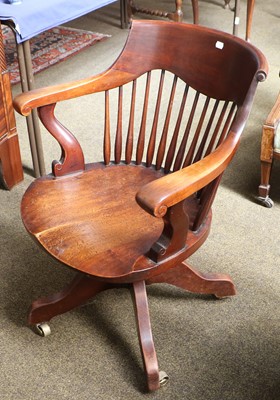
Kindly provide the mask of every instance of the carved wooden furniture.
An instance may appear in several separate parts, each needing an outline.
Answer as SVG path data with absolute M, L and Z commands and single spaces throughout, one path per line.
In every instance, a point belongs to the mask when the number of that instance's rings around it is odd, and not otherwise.
M 261 181 L 259 187 L 259 199 L 263 205 L 269 208 L 273 207 L 273 200 L 269 197 L 270 189 L 270 180 L 271 170 L 273 163 L 273 159 L 280 159 L 280 93 L 279 93 L 275 103 L 265 122 L 263 126 L 262 134 L 261 147 Z
M 129 21 L 135 13 L 139 13 L 151 15 L 167 18 L 174 21 L 178 22 L 182 22 L 183 18 L 182 6 L 183 0 L 175 0 L 175 12 L 147 8 L 143 7 L 137 5 L 134 0 L 124 0 L 127 4 L 128 13 L 128 17 Z M 195 24 L 199 23 L 198 22 L 198 0 L 192 0 L 193 15 L 193 19 Z
M 41 120 L 62 147 L 61 160 L 53 162 L 51 174 L 34 181 L 25 193 L 22 202 L 22 217 L 29 234 L 54 258 L 77 271 L 75 280 L 59 293 L 34 301 L 29 314 L 29 323 L 37 326 L 43 333 L 47 330 L 44 322 L 83 303 L 103 290 L 119 287 L 133 288 L 140 342 L 149 390 L 159 389 L 161 379 L 151 329 L 145 285 L 165 282 L 196 293 L 213 294 L 219 297 L 234 295 L 236 290 L 230 278 L 223 274 L 205 274 L 194 270 L 186 260 L 203 244 L 209 233 L 211 222 L 211 207 L 223 173 L 236 151 L 243 128 L 249 114 L 257 84 L 266 77 L 267 64 L 263 55 L 254 47 L 238 38 L 199 26 L 165 21 L 134 21 L 123 51 L 112 67 L 99 75 L 75 82 L 36 90 L 18 96 L 14 103 L 16 110 L 26 116 L 36 106 Z M 104 96 L 104 161 L 85 165 L 83 152 L 77 140 L 54 116 L 56 103 L 86 95 L 93 94 L 93 106 Z M 93 128 L 92 135 L 99 135 Z M 97 118 L 102 114 L 98 108 Z
M 9 73 L 7 69 L 2 36 L 1 23 L 0 26 L 0 182 L 5 188 L 10 189 L 16 184 L 23 180 L 23 173 L 17 132 L 14 111 L 12 102 L 12 98 Z

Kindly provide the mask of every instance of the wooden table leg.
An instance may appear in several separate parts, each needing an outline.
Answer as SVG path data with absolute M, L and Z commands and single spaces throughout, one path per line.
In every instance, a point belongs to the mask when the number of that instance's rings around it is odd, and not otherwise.
M 121 23 L 121 28 L 124 29 L 128 27 L 128 11 L 127 0 L 120 0 L 120 5 Z
M 26 121 L 28 133 L 30 147 L 33 166 L 34 172 L 34 174 L 36 178 L 40 176 L 40 171 L 37 151 L 36 144 L 35 134 L 34 131 L 33 120 L 31 115 L 30 115 L 26 117 Z M 26 69 L 24 59 L 23 47 L 22 43 L 17 45 L 17 50 L 19 66 L 21 81 L 22 92 L 24 92 L 28 91 Z
M 246 40 L 249 41 L 250 41 L 251 31 L 252 21 L 254 9 L 255 4 L 255 0 L 247 0 L 247 13 L 246 30 Z
M 34 173 L 35 177 L 45 175 L 45 168 L 43 152 L 40 129 L 38 117 L 37 110 L 32 110 L 32 114 L 26 118 L 28 132 Z M 21 81 L 22 92 L 26 92 L 35 88 L 33 71 L 32 66 L 30 44 L 28 40 L 20 44 L 16 43 L 18 57 L 20 77 Z M 10 21 L 6 21 L 6 23 L 14 33 L 16 41 L 16 34 L 14 24 Z
M 38 160 L 40 175 L 45 175 L 45 169 L 43 151 L 39 121 L 37 111 L 38 110 L 34 109 L 31 114 L 32 118 L 36 148 Z M 24 60 L 26 69 L 26 79 L 28 90 L 32 90 L 35 89 L 34 77 L 33 73 L 30 44 L 29 40 L 23 42 L 23 50 Z
M 198 0 L 192 0 L 193 17 L 193 20 L 194 24 L 198 24 L 199 22 L 199 11 Z
M 238 36 L 238 31 L 240 20 L 240 0 L 235 0 L 234 14 L 233 27 L 233 34 L 237 36 Z

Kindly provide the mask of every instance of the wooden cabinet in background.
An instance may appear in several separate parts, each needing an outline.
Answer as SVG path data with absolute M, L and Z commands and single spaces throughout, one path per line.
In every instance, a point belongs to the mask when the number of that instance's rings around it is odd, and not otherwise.
M 0 181 L 7 189 L 11 189 L 16 184 L 23 180 L 23 174 L 18 138 L 16 127 L 14 111 L 12 103 L 12 98 L 10 80 L 9 74 L 7 70 L 5 55 L 4 51 L 1 24 L 0 25 Z

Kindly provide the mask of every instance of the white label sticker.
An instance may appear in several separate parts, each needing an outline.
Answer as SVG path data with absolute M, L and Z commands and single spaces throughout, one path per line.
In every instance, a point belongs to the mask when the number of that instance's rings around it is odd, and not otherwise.
M 240 21 L 240 18 L 238 17 L 236 17 L 234 23 L 235 25 L 239 25 Z
M 217 41 L 215 47 L 219 49 L 223 49 L 224 45 L 224 43 L 220 41 Z

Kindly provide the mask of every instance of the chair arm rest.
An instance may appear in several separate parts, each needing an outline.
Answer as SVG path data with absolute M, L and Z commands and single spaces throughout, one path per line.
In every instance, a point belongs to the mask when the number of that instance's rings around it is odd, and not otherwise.
M 132 79 L 134 79 L 134 75 L 112 68 L 111 68 L 106 71 L 97 75 L 83 79 L 67 83 L 46 87 L 36 89 L 22 93 L 15 97 L 13 103 L 15 110 L 25 117 L 31 113 L 32 109 L 56 103 L 62 101 L 79 97 L 89 94 L 108 90 L 126 83 Z
M 213 153 L 201 160 L 189 166 L 151 182 L 143 186 L 136 195 L 136 200 L 141 207 L 152 215 L 158 217 L 163 217 L 166 213 L 168 208 L 182 201 L 202 188 L 212 181 L 222 173 L 230 162 L 235 153 L 239 143 L 239 139 L 231 132 L 228 137 Z

